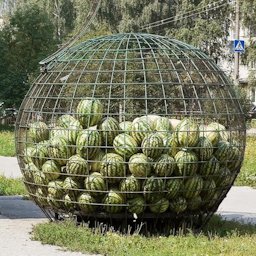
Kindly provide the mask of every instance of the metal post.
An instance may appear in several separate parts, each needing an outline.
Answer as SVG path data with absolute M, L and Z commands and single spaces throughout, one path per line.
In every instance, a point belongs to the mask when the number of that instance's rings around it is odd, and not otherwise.
M 236 13 L 235 24 L 235 39 L 239 40 L 240 38 L 240 5 L 239 0 L 236 0 L 235 13 Z M 234 59 L 234 80 L 236 85 L 239 85 L 239 64 L 240 54 L 239 52 L 235 52 Z

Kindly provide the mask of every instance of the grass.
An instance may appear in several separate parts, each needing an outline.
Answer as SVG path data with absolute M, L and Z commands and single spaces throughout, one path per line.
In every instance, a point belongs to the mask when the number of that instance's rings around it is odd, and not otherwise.
M 4 196 L 15 195 L 26 195 L 27 193 L 25 186 L 22 181 L 21 179 L 5 178 L 7 177 L 1 176 L 0 177 L 0 196 L 6 195 Z
M 247 139 L 245 154 L 245 158 L 240 172 L 236 180 L 235 185 L 242 186 L 247 186 L 256 187 L 256 152 L 255 148 L 256 144 L 256 136 L 252 137 L 248 136 Z
M 14 134 L 13 129 L 15 128 L 8 126 L 0 126 L 0 156 L 15 156 L 15 145 Z
M 41 224 L 34 227 L 33 234 L 33 239 L 52 245 L 57 245 L 72 251 L 78 251 L 84 253 L 97 253 L 109 256 L 159 256 L 157 255 L 166 256 L 172 255 L 187 256 L 209 256 L 213 255 L 232 256 L 250 256 L 255 255 L 256 249 L 256 226 L 241 224 L 231 221 L 224 221 L 215 215 L 206 228 L 199 234 L 194 234 L 191 232 L 185 235 L 169 236 L 158 236 L 146 237 L 138 234 L 132 235 L 122 235 L 115 232 L 107 232 L 103 234 L 96 229 L 94 231 L 86 227 L 77 226 L 72 222 L 68 221 L 59 223 L 54 222 Z

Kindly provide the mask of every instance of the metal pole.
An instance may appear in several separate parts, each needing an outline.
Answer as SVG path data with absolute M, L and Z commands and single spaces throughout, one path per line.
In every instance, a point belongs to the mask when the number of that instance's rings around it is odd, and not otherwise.
M 235 13 L 236 13 L 235 22 L 235 39 L 239 40 L 240 38 L 240 1 L 238 0 L 236 0 Z M 239 64 L 240 54 L 239 52 L 235 52 L 234 59 L 234 80 L 236 85 L 239 85 Z

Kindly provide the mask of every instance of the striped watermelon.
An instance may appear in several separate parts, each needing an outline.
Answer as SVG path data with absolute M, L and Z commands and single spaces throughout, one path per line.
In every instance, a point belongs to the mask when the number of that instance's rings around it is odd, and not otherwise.
M 46 146 L 40 142 L 41 143 L 36 144 L 32 146 L 27 147 L 24 151 L 24 159 L 25 163 L 29 163 L 32 162 L 40 169 L 44 163 L 45 163 L 48 158 L 48 153 L 47 146 Z
M 42 170 L 45 175 L 46 179 L 50 181 L 55 180 L 59 178 L 61 174 L 61 169 L 59 164 L 53 160 L 49 160 L 45 162 L 42 167 Z
M 103 176 L 98 172 L 93 172 L 86 178 L 84 182 L 84 186 L 88 193 L 94 197 L 96 198 L 100 197 L 104 194 L 107 189 L 107 187 Z
M 119 123 L 119 126 L 121 130 L 121 131 L 126 133 L 131 134 L 132 128 L 132 122 L 130 121 L 126 121 Z
M 75 180 L 74 179 L 70 177 L 66 177 L 64 181 L 63 182 L 63 188 L 64 192 L 68 194 L 74 198 L 79 194 L 79 190 L 81 187 L 80 183 Z
M 159 134 L 162 133 L 164 134 L 174 130 L 173 129 L 172 126 L 168 118 L 166 117 L 160 117 L 156 119 L 154 123 L 154 130 L 159 132 Z
M 204 180 L 203 184 L 203 188 L 201 192 L 201 195 L 203 202 L 207 202 L 211 200 L 213 197 L 215 193 L 216 189 L 216 185 L 214 180 L 212 179 L 206 179 L 208 180 Z
M 155 124 L 157 120 L 157 119 L 162 118 L 158 115 L 143 115 L 145 116 L 138 117 L 133 120 L 133 123 L 140 122 L 145 122 L 150 125 L 152 132 L 155 128 Z
M 196 175 L 196 176 L 189 178 L 185 180 L 183 189 L 183 193 L 182 193 L 184 197 L 188 199 L 196 197 L 200 194 L 203 188 L 203 179 L 199 176 Z
M 200 137 L 199 140 L 198 144 L 196 146 L 196 151 L 201 161 L 205 161 L 209 160 L 212 156 L 214 150 L 213 146 L 211 142 L 208 138 L 204 137 Z
M 165 212 L 169 207 L 169 200 L 165 198 L 162 198 L 149 205 L 149 208 L 152 213 L 160 214 Z
M 146 203 L 144 197 L 140 195 L 137 195 L 137 196 L 133 198 L 128 200 L 127 202 L 128 206 L 127 208 L 130 213 L 140 214 L 144 212 L 146 207 Z
M 74 117 L 70 115 L 66 114 L 65 115 L 61 115 L 58 119 L 57 122 L 57 126 L 62 127 L 68 129 L 69 129 L 71 125 L 74 125 L 79 128 L 82 129 L 82 127 L 79 121 Z
M 48 204 L 47 197 L 47 193 L 45 193 L 43 189 L 39 187 L 36 190 L 35 196 L 37 201 L 40 205 L 41 206 L 47 206 Z
M 228 141 L 229 137 L 229 136 L 226 130 L 225 126 L 222 125 L 216 122 L 212 122 L 214 123 L 211 123 L 205 127 L 204 125 L 201 129 L 201 130 L 200 134 L 205 137 L 206 137 L 210 140 L 214 147 L 215 146 L 216 146 L 218 142 L 222 140 L 227 141 Z
M 180 196 L 175 198 L 171 200 L 170 201 L 170 210 L 178 214 L 184 212 L 187 208 L 187 203 L 186 199 Z
M 104 152 L 100 150 L 92 160 L 91 159 L 89 166 L 90 164 L 91 172 L 99 172 L 100 170 L 102 158 L 103 158 L 105 154 Z
M 69 211 L 73 211 L 76 207 L 76 203 L 72 197 L 68 194 L 65 194 L 63 197 L 63 203 L 65 207 L 65 210 Z
M 155 133 L 150 133 L 146 135 L 145 136 L 141 144 L 142 150 L 142 151 L 145 155 L 154 159 L 158 158 L 162 153 L 164 149 L 163 139 L 162 138 L 159 134 Z
M 120 191 L 123 192 L 124 192 L 124 196 L 126 196 L 126 198 L 132 198 L 138 195 L 138 194 L 134 192 L 136 192 L 140 191 L 141 187 L 140 181 L 137 179 L 132 175 L 124 179 L 120 182 Z
M 63 181 L 61 180 L 54 180 L 56 181 L 52 181 L 48 183 L 48 194 L 49 194 L 55 198 L 60 199 L 62 198 L 64 193 L 63 186 Z
M 141 153 L 137 153 L 132 156 L 131 157 L 128 164 L 130 172 L 136 177 L 146 177 L 150 175 L 151 173 L 151 168 L 152 164 L 149 158 L 145 155 Z
M 48 205 L 49 205 L 54 208 L 57 210 L 55 211 L 57 211 L 63 207 L 63 204 L 62 199 L 58 198 L 55 198 L 53 195 L 49 194 L 47 195 L 47 199 Z
M 197 145 L 199 138 L 199 127 L 197 123 L 191 119 L 185 118 L 179 124 L 176 129 L 176 135 L 178 144 L 182 147 L 193 147 Z
M 157 176 L 163 177 L 167 177 L 171 176 L 171 175 L 177 167 L 176 163 L 173 157 L 172 157 L 167 154 L 163 154 L 158 158 L 154 164 L 154 171 Z
M 143 119 L 140 119 L 136 121 L 133 121 L 131 134 L 134 139 L 135 139 L 139 146 L 142 142 L 146 135 L 153 131 L 153 130 L 150 125 L 147 121 Z
M 86 214 L 94 212 L 96 209 L 96 200 L 88 193 L 83 193 L 78 197 L 77 201 L 80 208 L 83 214 L 84 213 Z
M 109 178 L 106 180 L 111 183 L 117 183 L 121 178 L 125 176 L 125 171 L 126 169 L 124 160 L 120 155 L 113 153 L 108 153 L 102 158 L 101 169 L 100 167 L 100 172 L 105 178 Z
M 173 157 L 178 153 L 179 149 L 177 139 L 175 133 L 169 135 L 166 135 L 164 138 L 163 136 L 163 141 L 165 149 L 165 153 Z
M 107 117 L 102 120 L 99 126 L 99 130 L 101 135 L 102 141 L 102 145 L 107 147 L 108 146 L 112 146 L 113 144 L 114 138 L 119 134 L 121 129 L 117 120 L 112 117 Z
M 72 178 L 77 179 L 82 179 L 84 175 L 88 173 L 88 162 L 79 155 L 77 154 L 72 156 L 68 159 L 66 166 L 66 172 L 71 175 L 72 175 Z
M 199 174 L 200 174 L 205 177 L 207 176 L 214 175 L 218 172 L 220 168 L 220 164 L 218 160 L 215 156 L 212 156 L 209 161 L 205 162 L 203 162 L 200 166 L 199 170 Z
M 169 179 L 166 183 L 165 187 L 166 191 L 166 195 L 167 199 L 171 199 L 170 200 L 174 198 L 179 194 L 180 194 L 180 192 L 183 188 L 183 179 L 173 178 L 171 179 Z
M 230 170 L 232 172 L 236 171 L 242 163 L 243 159 L 243 155 L 239 148 L 235 143 L 231 144 L 230 151 L 231 153 L 229 159 L 227 163 L 227 166 Z
M 203 203 L 202 199 L 200 195 L 197 195 L 197 196 L 190 199 L 187 203 L 187 209 L 192 210 L 192 211 L 199 210 Z
M 77 147 L 76 153 L 80 155 L 82 157 L 86 159 L 86 160 L 95 158 L 100 148 L 101 144 L 101 138 L 100 134 L 97 130 L 91 129 L 87 129 L 79 132 L 76 143 Z
M 28 136 L 32 141 L 37 143 L 41 141 L 48 140 L 49 138 L 49 134 L 48 125 L 47 127 L 46 123 L 38 121 L 39 122 L 35 122 L 29 125 Z
M 232 147 L 230 143 L 226 141 L 221 141 L 217 144 L 217 148 L 214 154 L 216 158 L 220 161 L 221 164 L 225 164 L 231 159 L 235 156 L 232 155 Z
M 179 176 L 190 176 L 195 175 L 198 169 L 198 158 L 194 152 L 184 149 L 180 151 L 175 155 L 175 160 L 177 164 L 178 168 L 175 171 L 175 173 Z
M 153 176 L 150 177 L 144 181 L 143 188 L 144 197 L 148 203 L 149 202 L 152 203 L 163 196 L 164 184 L 163 180 Z
M 122 134 L 117 135 L 114 140 L 113 145 L 116 153 L 122 156 L 127 159 L 138 152 L 138 145 L 136 141 L 133 137 L 126 133 L 122 133 Z
M 73 149 L 70 147 L 66 138 L 62 136 L 58 136 L 53 138 L 49 141 L 48 150 L 48 154 L 51 158 L 51 159 L 56 161 L 56 162 L 62 166 L 66 164 L 68 159 L 73 153 Z
M 232 179 L 232 174 L 230 170 L 226 167 L 221 167 L 214 177 L 213 177 L 216 184 L 216 187 L 225 187 L 231 185 Z
M 125 203 L 125 201 L 123 197 L 120 192 L 121 191 L 111 189 L 104 198 L 102 202 L 104 204 L 103 207 L 104 208 L 106 212 L 111 213 L 118 213 L 122 211 L 126 205 L 124 205 Z
M 103 112 L 103 106 L 101 102 L 97 99 L 95 99 L 85 98 L 78 103 L 77 110 L 77 118 L 82 126 L 84 127 L 82 128 L 87 128 L 92 126 L 97 125 L 102 118 Z

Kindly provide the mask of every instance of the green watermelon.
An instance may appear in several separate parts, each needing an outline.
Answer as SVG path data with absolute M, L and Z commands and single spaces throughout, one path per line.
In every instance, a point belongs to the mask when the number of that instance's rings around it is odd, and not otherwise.
M 213 178 L 215 182 L 217 187 L 225 187 L 231 185 L 232 179 L 232 174 L 230 170 L 226 167 L 221 167 L 214 177 Z
M 152 213 L 160 214 L 165 212 L 169 207 L 169 200 L 165 198 L 162 198 L 155 201 L 155 202 L 149 205 L 149 208 Z
M 80 131 L 78 135 L 76 144 L 77 146 L 76 153 L 87 160 L 95 158 L 100 149 L 101 143 L 101 138 L 100 134 L 97 130 L 91 129 L 90 128 L 85 130 Z
M 179 124 L 176 129 L 176 136 L 179 146 L 187 148 L 190 147 L 195 147 L 197 144 L 199 140 L 199 127 L 197 123 L 191 119 L 187 118 L 184 118 Z
M 49 160 L 45 162 L 42 167 L 42 170 L 45 175 L 46 179 L 48 179 L 50 181 L 55 180 L 59 178 L 61 174 L 61 168 L 59 164 L 53 160 Z
M 205 177 L 212 175 L 214 175 L 218 172 L 220 168 L 220 164 L 218 160 L 215 156 L 212 156 L 209 161 L 205 162 L 203 162 L 200 166 L 199 170 L 199 174 L 200 174 Z
M 125 176 L 126 167 L 125 166 L 125 160 L 120 155 L 113 153 L 107 153 L 102 159 L 102 161 L 100 169 L 100 173 L 106 178 L 109 183 L 117 183 L 121 178 Z
M 128 198 L 133 198 L 133 197 L 137 196 L 137 194 L 136 192 L 140 191 L 141 187 L 140 181 L 137 179 L 132 175 L 124 179 L 120 182 L 120 191 L 123 192 L 127 199 Z
M 79 155 L 77 154 L 72 156 L 68 159 L 66 166 L 66 171 L 67 173 L 72 175 L 72 178 L 77 179 L 82 179 L 84 175 L 88 173 L 88 162 Z
M 112 146 L 113 144 L 114 138 L 119 134 L 121 129 L 117 120 L 112 117 L 107 117 L 102 120 L 98 128 L 101 135 L 102 141 L 102 145 L 107 147 L 108 146 Z
M 64 203 L 63 201 L 65 208 L 65 210 L 69 211 L 73 211 L 76 207 L 76 203 L 72 197 L 68 194 L 65 194 L 63 197 L 63 199 Z
M 103 199 L 102 204 L 103 202 L 103 208 L 104 208 L 106 212 L 111 213 L 118 213 L 125 209 L 124 207 L 126 206 L 125 203 L 124 199 L 120 192 L 120 191 L 115 190 L 111 189 Z
M 154 176 L 151 176 L 145 180 L 143 186 L 144 198 L 145 198 L 147 202 L 151 203 L 160 198 L 162 198 L 163 193 L 164 189 L 164 184 L 163 180 Z
M 208 138 L 204 137 L 200 137 L 199 140 L 198 144 L 196 146 L 196 151 L 198 155 L 200 160 L 202 161 L 206 161 L 210 159 L 212 157 L 214 149 L 212 144 L 210 140 Z
M 88 193 L 83 193 L 78 197 L 77 201 L 80 208 L 83 214 L 84 213 L 86 214 L 94 212 L 96 209 L 96 200 Z
M 207 202 L 211 200 L 214 196 L 216 189 L 216 185 L 214 180 L 212 179 L 207 179 L 205 180 L 204 180 L 203 184 L 203 188 L 200 195 L 201 195 L 202 200 L 203 202 Z
M 165 187 L 166 191 L 166 195 L 167 199 L 172 199 L 176 197 L 180 192 L 183 188 L 183 179 L 176 178 L 173 178 L 169 179 L 166 183 Z
M 60 199 L 62 198 L 64 194 L 63 185 L 63 181 L 61 180 L 54 180 L 56 181 L 52 181 L 48 183 L 48 193 L 55 198 Z
M 163 154 L 158 158 L 154 164 L 154 171 L 157 176 L 163 177 L 167 177 L 171 176 L 171 175 L 177 167 L 176 163 L 173 157 L 172 157 L 167 154 Z
M 150 175 L 151 174 L 151 170 L 152 164 L 149 158 L 145 155 L 141 153 L 137 153 L 132 156 L 131 157 L 128 164 L 130 172 L 136 177 L 146 177 Z
M 191 176 L 196 174 L 198 169 L 198 158 L 194 152 L 184 149 L 180 151 L 175 155 L 175 160 L 178 167 L 175 171 L 175 173 L 179 176 Z
M 173 157 L 178 153 L 179 149 L 178 143 L 177 140 L 175 133 L 169 135 L 167 135 L 164 137 L 163 138 L 164 147 L 165 147 L 164 153 L 165 153 Z
M 126 133 L 122 133 L 122 134 L 117 135 L 114 140 L 113 145 L 116 153 L 122 156 L 127 159 L 138 152 L 138 145 L 136 141 L 133 137 Z
M 183 188 L 183 193 L 182 193 L 185 198 L 193 198 L 199 196 L 203 188 L 203 179 L 199 176 L 195 175 L 197 176 L 194 176 L 185 180 Z
M 156 120 L 154 122 L 154 130 L 159 132 L 160 135 L 160 133 L 164 133 L 168 132 L 173 131 L 173 128 L 168 118 L 166 117 L 158 117 L 160 118 L 156 118 Z
M 89 166 L 90 164 L 91 172 L 99 172 L 100 170 L 102 159 L 103 158 L 105 154 L 104 152 L 100 150 L 92 160 L 91 159 Z
M 145 136 L 141 144 L 142 150 L 142 152 L 147 156 L 154 159 L 158 158 L 162 153 L 164 150 L 164 146 L 162 137 L 159 134 L 155 133 L 150 133 L 146 135 Z
M 153 131 L 153 130 L 150 125 L 146 120 L 142 119 L 138 119 L 137 121 L 134 120 L 132 125 L 132 129 L 131 134 L 134 139 L 135 139 L 139 146 L 142 142 L 146 135 Z
M 37 122 L 35 122 L 29 125 L 28 136 L 33 142 L 37 143 L 41 141 L 48 140 L 49 138 L 49 132 L 47 124 L 43 122 L 39 121 Z
M 187 208 L 187 203 L 186 199 L 180 196 L 175 198 L 171 200 L 170 201 L 170 210 L 178 214 L 184 212 Z
M 66 177 L 64 181 L 63 182 L 63 188 L 64 192 L 68 194 L 73 198 L 74 198 L 78 195 L 80 191 L 78 190 L 82 187 L 81 186 L 77 181 L 70 177 Z
M 36 189 L 35 198 L 41 207 L 42 206 L 47 206 L 48 204 L 47 197 L 47 193 L 45 193 L 43 189 L 39 187 Z
M 126 121 L 119 123 L 119 128 L 120 126 L 121 131 L 127 133 L 131 135 L 132 127 L 132 122 L 130 121 Z
M 106 192 L 107 188 L 104 178 L 99 172 L 93 172 L 86 178 L 84 182 L 84 186 L 87 191 L 85 191 L 94 197 L 97 198 L 102 196 Z
M 142 197 L 144 196 L 138 195 L 137 196 L 131 199 L 127 200 L 128 207 L 127 208 L 130 213 L 140 214 L 144 212 L 146 207 L 146 203 L 144 198 Z
M 190 199 L 187 203 L 187 209 L 192 210 L 192 211 L 199 210 L 202 205 L 203 204 L 202 199 L 200 195 L 198 195 Z
M 98 124 L 102 118 L 103 112 L 103 106 L 101 102 L 97 99 L 85 98 L 78 103 L 77 110 L 77 118 L 83 127 L 83 128 L 87 128 Z

